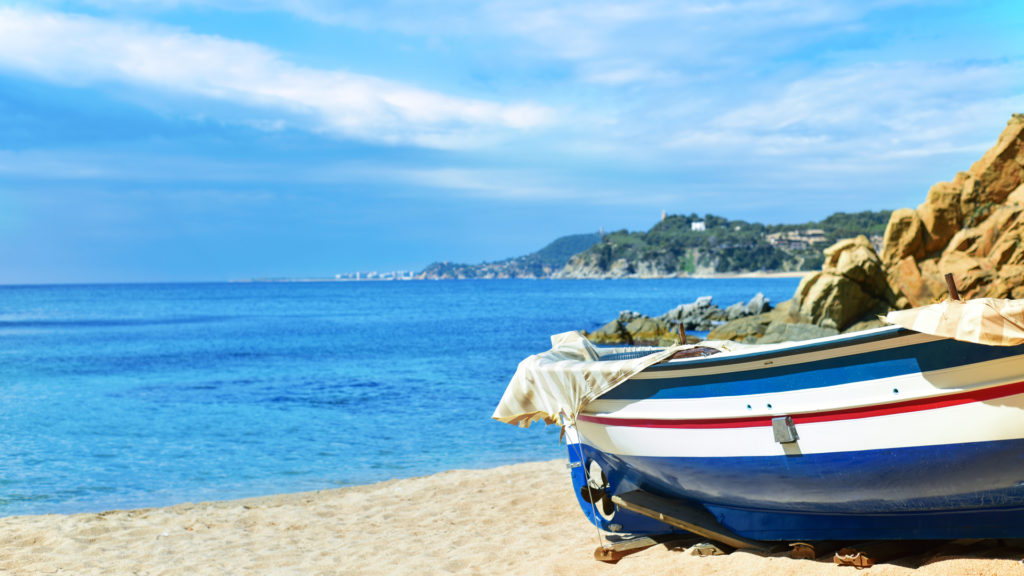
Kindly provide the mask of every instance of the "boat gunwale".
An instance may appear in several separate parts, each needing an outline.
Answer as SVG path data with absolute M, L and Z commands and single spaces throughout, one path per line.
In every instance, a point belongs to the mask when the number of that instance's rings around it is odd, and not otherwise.
M 842 334 L 809 340 L 765 345 L 753 345 L 749 348 L 730 350 L 710 356 L 674 359 L 650 366 L 642 373 L 661 372 L 701 366 L 723 366 L 767 360 L 836 349 L 861 344 L 884 341 L 914 335 L 925 335 L 899 326 L 887 326 L 879 328 L 847 334 Z M 941 340 L 946 338 L 932 336 L 936 340 Z

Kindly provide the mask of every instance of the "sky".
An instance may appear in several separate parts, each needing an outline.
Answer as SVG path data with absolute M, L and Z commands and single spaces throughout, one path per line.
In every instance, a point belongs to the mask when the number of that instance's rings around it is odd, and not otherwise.
M 630 2 L 547 0 L 371 0 L 109 0 L 0 2 L 0 284 L 216 281 L 269 277 L 326 277 L 354 271 L 419 270 L 435 260 L 477 263 L 526 254 L 565 234 L 652 227 L 663 213 L 706 213 L 764 223 L 800 223 L 843 211 L 892 209 L 921 203 L 932 183 L 951 179 L 993 145 L 1012 113 L 1024 111 L 1024 2 L 1002 1 L 635 0 Z

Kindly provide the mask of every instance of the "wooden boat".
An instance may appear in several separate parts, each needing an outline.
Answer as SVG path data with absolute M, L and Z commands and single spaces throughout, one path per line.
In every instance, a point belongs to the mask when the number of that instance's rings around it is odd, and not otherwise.
M 739 548 L 765 541 L 991 538 L 1024 538 L 1024 328 L 1024 302 L 1003 300 L 995 321 L 988 302 L 970 301 L 987 310 L 972 320 L 957 311 L 950 329 L 936 330 L 934 324 L 950 323 L 950 310 L 930 310 L 903 325 L 928 324 L 927 332 L 897 325 L 856 333 L 778 345 L 739 347 L 729 342 L 632 351 L 641 358 L 622 359 L 630 350 L 601 351 L 564 334 L 557 355 L 522 365 L 494 417 L 520 425 L 557 415 L 566 432 L 572 480 L 585 516 L 609 533 L 656 534 L 686 529 Z M 558 375 L 571 374 L 571 394 L 546 392 Z M 575 345 L 581 350 L 579 361 L 565 356 Z M 974 337 L 954 339 L 969 331 Z

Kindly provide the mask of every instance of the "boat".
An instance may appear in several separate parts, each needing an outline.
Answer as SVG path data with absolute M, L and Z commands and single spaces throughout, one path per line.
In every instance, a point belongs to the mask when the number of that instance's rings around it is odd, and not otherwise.
M 692 532 L 736 548 L 756 548 L 772 542 L 1024 538 L 1024 300 L 977 299 L 947 302 L 888 314 L 889 325 L 866 331 L 797 342 L 763 345 L 714 342 L 659 348 L 597 348 L 576 332 L 552 336 L 552 350 L 523 360 L 495 412 L 494 418 L 523 427 L 538 420 L 563 426 L 575 495 L 586 517 L 607 535 L 648 535 Z

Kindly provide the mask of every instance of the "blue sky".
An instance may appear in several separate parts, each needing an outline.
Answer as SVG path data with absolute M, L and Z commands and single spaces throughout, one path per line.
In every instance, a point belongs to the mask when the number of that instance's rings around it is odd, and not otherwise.
M 1024 5 L 1019 2 L 787 1 L 441 1 L 197 0 L 0 2 L 0 283 L 229 280 L 264 276 L 323 277 L 346 271 L 420 269 L 433 260 L 476 262 L 529 253 L 562 234 L 626 228 L 646 231 L 662 213 L 709 213 L 762 222 L 802 222 L 842 211 L 916 206 L 934 182 L 950 179 L 992 145 L 1012 112 L 1024 112 Z

